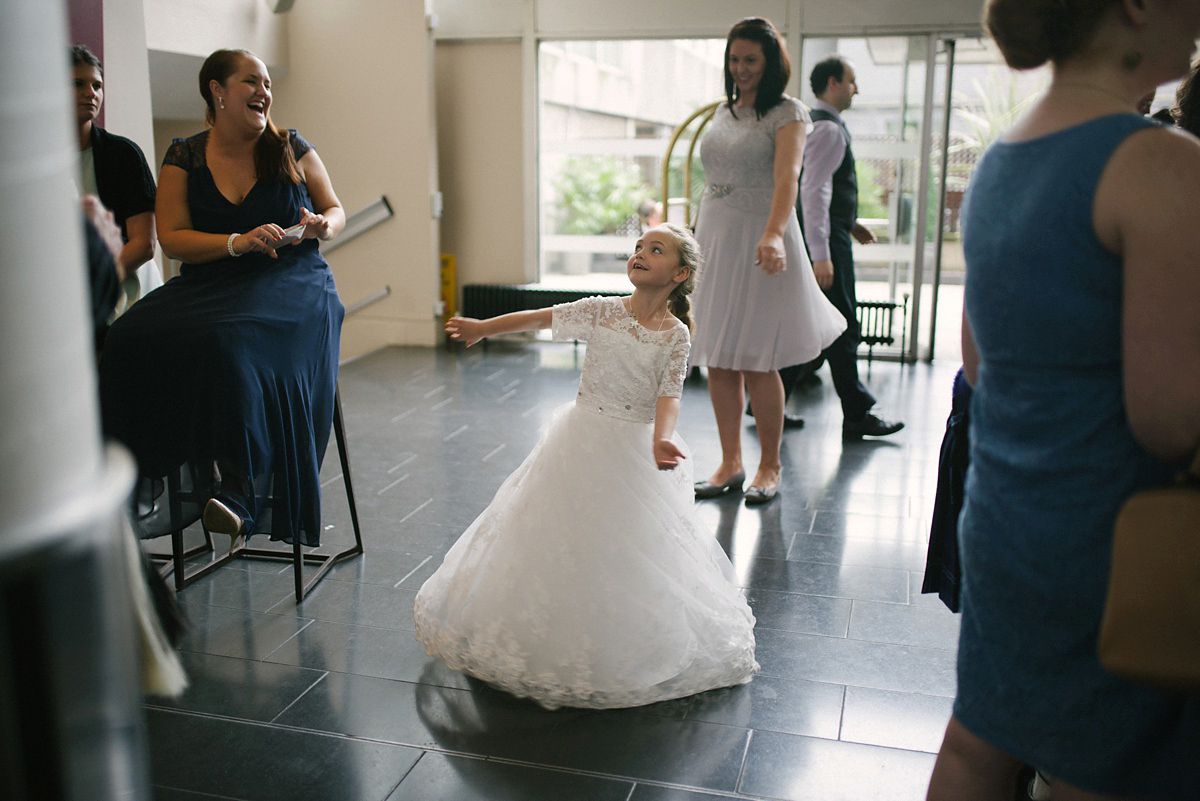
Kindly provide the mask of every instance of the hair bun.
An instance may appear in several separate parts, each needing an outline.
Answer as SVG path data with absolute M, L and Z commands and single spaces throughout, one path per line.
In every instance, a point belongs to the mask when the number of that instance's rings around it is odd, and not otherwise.
M 984 24 L 1010 67 L 1017 69 L 1030 69 L 1038 67 L 1049 61 L 1058 62 L 1073 55 L 1089 40 L 1108 10 L 1117 0 L 988 0 L 984 9 Z

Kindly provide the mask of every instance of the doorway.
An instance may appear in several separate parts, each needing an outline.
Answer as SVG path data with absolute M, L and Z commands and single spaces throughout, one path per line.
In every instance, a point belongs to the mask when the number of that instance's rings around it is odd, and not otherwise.
M 806 80 L 815 63 L 834 53 L 854 63 L 860 92 L 842 116 L 852 134 L 857 165 L 860 221 L 873 230 L 879 242 L 854 246 L 859 301 L 895 302 L 904 312 L 895 322 L 906 330 L 895 333 L 895 344 L 875 349 L 876 357 L 897 360 L 961 360 L 959 336 L 964 268 L 960 220 L 962 202 L 979 155 L 1044 87 L 1049 75 L 1045 69 L 1019 73 L 1008 69 L 990 41 L 979 37 L 949 37 L 932 33 L 907 36 L 812 38 L 803 40 L 800 76 L 804 81 L 801 99 L 809 105 L 815 100 Z

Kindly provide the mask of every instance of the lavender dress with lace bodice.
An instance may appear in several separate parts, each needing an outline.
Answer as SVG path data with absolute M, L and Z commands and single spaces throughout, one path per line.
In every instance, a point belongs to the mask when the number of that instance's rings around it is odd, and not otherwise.
M 797 121 L 809 122 L 808 114 L 800 102 L 787 96 L 760 119 L 752 109 L 738 109 L 736 117 L 725 104 L 719 106 L 701 144 L 701 159 L 705 170 L 706 184 L 695 231 L 704 257 L 693 302 L 697 330 L 691 356 L 694 364 L 737 370 L 767 371 L 811 361 L 845 329 L 845 319 L 825 297 L 816 283 L 794 210 L 790 214 L 784 235 L 786 270 L 771 276 L 755 263 L 755 249 L 763 235 L 771 209 L 774 189 L 775 134 L 781 127 Z
M 565 706 L 600 708 L 637 706 L 749 681 L 756 669 L 752 613 L 733 579 L 732 565 L 712 535 L 695 520 L 690 459 L 671 471 L 658 471 L 652 456 L 652 421 L 658 397 L 680 397 L 689 349 L 688 329 L 680 323 L 660 332 L 641 327 L 619 298 L 590 298 L 553 308 L 554 338 L 589 342 L 577 400 L 559 409 L 535 449 L 498 490 L 492 502 L 451 548 L 440 567 L 419 590 L 414 610 L 417 638 L 447 665 L 550 708 Z

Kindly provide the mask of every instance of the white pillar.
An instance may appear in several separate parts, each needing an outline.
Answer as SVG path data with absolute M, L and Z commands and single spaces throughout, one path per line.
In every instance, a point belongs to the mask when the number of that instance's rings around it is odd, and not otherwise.
M 81 212 L 75 185 L 77 146 L 74 141 L 64 8 L 59 0 L 4 0 L 0 33 L 0 326 L 0 704 L 6 712 L 0 735 L 0 796 L 17 800 L 48 795 L 68 801 L 141 801 L 150 797 L 130 581 L 141 580 L 123 568 L 120 524 L 134 479 L 134 464 L 122 448 L 101 452 L 88 284 L 85 271 Z
M 0 374 L 0 558 L 19 553 L 76 527 L 83 517 L 95 514 L 94 504 L 82 502 L 102 480 L 103 462 L 98 423 L 93 347 L 76 176 L 77 145 L 72 141 L 73 122 L 64 10 L 60 3 L 43 0 L 5 0 L 0 37 L 0 177 Z

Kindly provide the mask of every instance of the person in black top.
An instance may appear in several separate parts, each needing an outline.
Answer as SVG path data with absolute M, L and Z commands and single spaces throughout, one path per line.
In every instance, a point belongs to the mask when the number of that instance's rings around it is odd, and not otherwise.
M 112 211 L 125 241 L 117 263 L 122 276 L 128 276 L 153 258 L 155 250 L 154 224 L 155 185 L 153 176 L 142 150 L 132 140 L 110 133 L 96 124 L 104 98 L 103 68 L 98 58 L 84 45 L 75 45 L 70 50 L 72 63 L 76 118 L 81 159 L 80 195 L 97 195 L 105 207 Z

